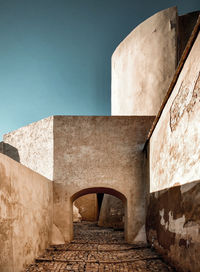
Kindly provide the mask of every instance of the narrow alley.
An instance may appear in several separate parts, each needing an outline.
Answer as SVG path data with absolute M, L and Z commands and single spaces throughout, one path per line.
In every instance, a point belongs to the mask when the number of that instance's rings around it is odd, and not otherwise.
M 114 230 L 110 228 L 106 228 L 98 227 L 95 223 L 83 222 L 74 224 L 74 240 L 69 244 L 54 246 L 49 247 L 44 254 L 36 259 L 34 264 L 27 267 L 23 272 L 53 271 L 58 272 L 77 271 L 81 272 L 85 271 L 89 272 L 118 271 L 129 272 L 127 271 L 157 272 L 155 271 L 164 272 L 171 272 L 175 271 L 170 266 L 163 262 L 161 258 L 152 250 L 144 245 L 140 244 L 136 245 L 132 245 L 125 243 L 123 236 L 123 231 L 119 230 Z

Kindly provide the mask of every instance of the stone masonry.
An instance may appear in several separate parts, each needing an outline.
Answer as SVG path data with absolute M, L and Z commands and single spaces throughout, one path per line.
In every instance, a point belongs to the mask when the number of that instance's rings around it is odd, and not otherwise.
M 65 272 L 69 271 L 74 272 L 85 272 L 83 271 L 92 272 L 119 272 L 117 271 L 126 272 L 140 272 L 157 272 L 155 271 L 164 272 L 173 272 L 175 270 L 161 260 L 161 258 L 152 250 L 144 244 L 128 244 L 123 240 L 123 231 L 113 231 L 112 229 L 100 228 L 94 223 L 86 223 L 76 223 L 74 227 L 75 239 L 69 244 L 54 246 L 49 247 L 44 254 L 35 260 L 35 263 L 27 267 L 24 272 L 52 271 L 57 272 Z

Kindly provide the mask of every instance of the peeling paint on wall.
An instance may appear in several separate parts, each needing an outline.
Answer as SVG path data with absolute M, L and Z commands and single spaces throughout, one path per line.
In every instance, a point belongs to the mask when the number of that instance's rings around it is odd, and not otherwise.
M 181 184 L 200 179 L 200 113 L 200 53 L 200 35 L 199 33 L 196 39 L 181 72 L 173 90 L 164 108 L 157 124 L 150 139 L 150 191 L 153 192 Z
M 182 82 L 177 95 L 174 100 L 170 109 L 170 127 L 172 132 L 176 129 L 180 120 L 183 116 L 184 113 L 187 112 L 189 113 L 193 108 L 196 103 L 200 102 L 200 71 L 198 75 L 198 76 L 194 83 L 186 84 Z
M 184 234 L 184 226 L 186 219 L 184 214 L 182 217 L 175 219 L 173 217 L 173 213 L 170 211 L 168 214 L 169 221 L 165 221 L 164 216 L 164 210 L 163 208 L 160 212 L 161 220 L 160 219 L 160 224 L 165 227 L 165 229 L 171 232 L 175 233 Z
M 160 254 L 179 270 L 186 272 L 191 271 L 196 272 L 200 272 L 200 260 L 199 256 L 200 248 L 200 216 L 199 218 L 200 210 L 200 181 L 196 181 L 194 182 L 152 193 L 150 197 L 150 201 L 148 209 L 146 225 L 147 229 L 147 235 L 149 243 L 153 245 Z

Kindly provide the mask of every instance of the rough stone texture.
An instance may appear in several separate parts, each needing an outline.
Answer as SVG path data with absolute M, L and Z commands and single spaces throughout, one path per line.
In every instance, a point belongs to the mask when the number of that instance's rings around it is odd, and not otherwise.
M 199 34 L 193 46 L 181 72 L 173 91 L 164 109 L 152 135 L 150 141 L 150 182 L 151 192 L 174 186 L 174 185 L 187 183 L 196 180 L 200 179 L 200 113 L 200 53 L 200 34 Z
M 54 116 L 54 222 L 60 230 L 65 238 L 65 241 L 69 241 L 73 238 L 72 217 L 72 202 L 79 197 L 88 193 L 102 193 L 113 194 L 124 201 L 125 209 L 125 232 L 126 240 L 130 242 L 146 239 L 145 234 L 138 236 L 144 228 L 145 216 L 145 187 L 142 168 L 143 164 L 143 149 L 145 140 L 154 117 L 106 117 Z
M 53 215 L 52 216 L 53 202 L 52 182 L 44 177 L 36 173 L 6 156 L 0 153 L 0 242 L 0 272 L 20 272 L 24 266 L 28 264 L 49 245 L 51 238 L 51 234 Z
M 104 194 L 104 198 L 103 199 L 100 213 L 98 223 L 99 226 L 111 227 L 116 228 L 124 228 L 124 205 L 122 201 L 118 198 L 117 197 L 106 194 Z
M 170 261 L 175 266 L 177 270 L 186 272 L 190 271 L 195 272 L 200 272 L 200 260 L 199 256 L 200 248 L 200 237 L 199 233 L 200 227 L 200 181 L 190 183 L 157 192 L 151 194 L 147 218 L 147 234 L 148 240 L 165 259 Z
M 22 164 L 42 175 L 52 180 L 53 178 L 53 116 L 48 118 L 44 119 L 21 128 L 17 130 L 7 134 L 3 136 L 4 146 L 4 154 L 16 160 Z
M 90 188 L 106 188 L 102 193 L 109 193 L 111 188 L 115 190 L 114 195 L 121 197 L 124 201 L 125 209 L 128 207 L 125 219 L 125 229 L 126 237 L 129 241 L 145 239 L 144 227 L 145 213 L 143 209 L 145 196 L 143 195 L 144 187 L 142 176 L 142 163 L 143 159 L 142 150 L 149 129 L 154 117 L 86 117 L 55 116 L 40 121 L 23 128 L 19 129 L 4 136 L 4 146 L 8 145 L 7 152 L 12 158 L 13 150 L 17 150 L 20 162 L 40 173 L 47 176 L 55 181 L 54 186 L 54 222 L 61 232 L 67 242 L 73 238 L 72 219 L 72 201 L 71 197 L 82 190 Z M 131 222 L 137 226 L 131 231 Z M 76 197 L 92 192 L 88 191 Z M 94 189 L 93 194 L 99 191 Z M 131 196 L 136 196 L 132 201 Z M 135 216 L 138 220 L 133 220 Z M 132 205 L 135 209 L 131 210 Z
M 82 220 L 89 221 L 97 221 L 98 215 L 98 208 L 97 195 L 95 194 L 87 194 L 89 195 L 85 195 L 81 197 L 80 197 L 74 202 L 76 207 L 79 209 L 79 212 L 81 216 Z
M 130 245 L 125 243 L 123 239 L 123 233 L 119 231 L 114 231 L 110 229 L 100 228 L 91 223 L 87 224 L 79 223 L 75 225 L 75 238 L 72 243 L 59 246 L 51 246 L 43 255 L 36 259 L 36 263 L 27 267 L 24 272 L 52 271 L 57 272 L 65 272 L 69 271 L 74 272 L 76 271 L 81 272 L 87 271 L 88 272 L 105 272 L 103 271 L 118 272 L 120 271 L 125 272 L 132 271 L 151 272 L 170 272 L 174 271 L 170 266 L 163 262 L 157 254 L 145 245 L 139 244 Z
M 193 109 L 195 104 L 200 101 L 200 71 L 199 73 L 193 88 L 189 88 L 189 86 L 181 84 L 180 88 L 177 95 L 174 100 L 170 109 L 170 127 L 172 132 L 175 131 L 181 121 L 182 117 L 184 116 L 185 112 L 190 113 Z
M 173 76 L 177 63 L 177 11 L 176 6 L 168 9 L 161 11 L 148 19 L 134 29 L 116 49 L 112 57 L 112 115 L 156 115 L 158 112 Z

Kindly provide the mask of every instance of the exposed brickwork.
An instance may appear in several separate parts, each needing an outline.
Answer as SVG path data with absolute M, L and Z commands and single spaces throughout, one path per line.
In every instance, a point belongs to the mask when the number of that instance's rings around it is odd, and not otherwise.
M 81 272 L 85 271 L 90 272 L 117 271 L 121 271 L 125 272 L 132 271 L 152 272 L 154 271 L 171 272 L 175 271 L 162 261 L 157 254 L 145 245 L 143 244 L 134 245 L 126 244 L 123 238 L 123 231 L 115 231 L 111 229 L 100 228 L 90 222 L 89 224 L 83 223 L 76 223 L 74 228 L 75 232 L 75 239 L 69 244 L 57 246 L 52 246 L 46 250 L 45 254 L 38 258 L 36 260 L 35 264 L 31 265 L 25 270 L 26 272 L 51 271 L 60 272 L 73 271 L 77 271 Z

